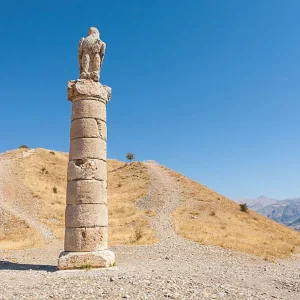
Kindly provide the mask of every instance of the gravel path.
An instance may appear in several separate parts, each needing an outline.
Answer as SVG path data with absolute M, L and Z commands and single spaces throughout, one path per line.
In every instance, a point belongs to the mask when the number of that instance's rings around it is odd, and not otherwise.
M 169 246 L 169 241 L 173 239 L 173 242 L 181 240 L 180 236 L 177 236 L 173 228 L 171 218 L 172 213 L 180 203 L 179 190 L 178 186 L 170 176 L 165 173 L 159 165 L 156 162 L 150 161 L 145 164 L 147 165 L 151 180 L 150 186 L 148 194 L 145 199 L 144 199 L 138 203 L 138 207 L 145 209 L 153 209 L 156 213 L 155 217 L 151 219 L 152 225 L 161 244 Z
M 176 183 L 166 171 L 153 162 L 147 162 L 152 180 L 148 197 L 139 202 L 139 206 L 147 208 L 156 209 L 157 215 L 151 220 L 161 242 L 159 244 L 144 246 L 122 246 L 113 248 L 117 257 L 117 267 L 105 270 L 55 271 L 58 255 L 62 248 L 62 242 L 55 242 L 43 249 L 33 249 L 24 251 L 12 251 L 0 252 L 1 263 L 0 268 L 1 283 L 0 290 L 0 299 L 254 299 L 300 299 L 300 257 L 273 263 L 268 262 L 256 257 L 227 250 L 217 247 L 203 246 L 180 237 L 175 234 L 170 219 L 170 214 L 179 203 L 179 188 Z

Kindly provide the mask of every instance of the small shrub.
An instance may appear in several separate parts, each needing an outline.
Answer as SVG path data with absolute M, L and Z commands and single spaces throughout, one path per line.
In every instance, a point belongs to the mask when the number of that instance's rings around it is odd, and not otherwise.
M 131 162 L 134 158 L 134 154 L 129 152 L 126 154 L 126 159 L 130 161 Z
M 211 211 L 209 215 L 210 216 L 215 216 L 217 214 L 213 211 Z
M 57 192 L 57 188 L 56 187 L 52 187 L 54 188 L 52 189 L 54 194 L 58 193 Z
M 196 211 L 194 211 L 189 214 L 193 215 L 200 215 L 200 213 Z
M 150 217 L 154 217 L 156 214 L 157 213 L 153 210 L 149 209 L 145 211 L 146 215 Z
M 26 145 L 24 144 L 20 146 L 19 145 L 19 149 L 28 149 L 30 148 Z
M 120 183 L 118 183 L 117 187 L 121 187 L 123 185 Z
M 117 265 L 116 261 L 114 261 L 113 264 L 110 265 L 110 267 L 113 267 Z
M 87 264 L 83 264 L 80 268 L 85 270 L 86 271 L 90 270 L 92 267 L 92 265 L 88 263 Z
M 142 227 L 137 227 L 139 228 L 135 228 L 134 232 L 134 236 L 136 241 L 140 240 L 143 236 L 144 235 L 144 231 Z
M 41 172 L 43 175 L 46 171 L 46 168 L 44 166 L 41 170 Z
M 244 204 L 240 204 L 240 211 L 245 212 L 249 211 L 248 210 L 247 204 L 245 202 Z
M 50 154 L 55 155 L 55 152 L 53 151 L 49 151 Z

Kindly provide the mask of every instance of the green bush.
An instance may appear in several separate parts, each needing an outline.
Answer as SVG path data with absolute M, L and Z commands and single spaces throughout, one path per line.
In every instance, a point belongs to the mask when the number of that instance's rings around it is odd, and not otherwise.
M 126 159 L 130 161 L 131 162 L 134 158 L 134 154 L 129 152 L 126 154 Z
M 244 204 L 240 204 L 240 210 L 243 212 L 247 212 L 248 210 L 247 204 L 245 202 Z
M 142 227 L 137 227 L 139 228 L 135 228 L 134 233 L 135 239 L 136 241 L 140 240 L 143 236 L 144 235 L 144 231 Z

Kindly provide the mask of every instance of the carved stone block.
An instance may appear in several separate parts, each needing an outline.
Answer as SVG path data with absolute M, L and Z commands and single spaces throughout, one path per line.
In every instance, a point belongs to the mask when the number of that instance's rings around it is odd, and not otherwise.
M 108 240 L 107 233 L 107 227 L 97 227 L 93 228 L 66 228 L 65 233 L 65 248 L 64 246 L 65 251 L 75 251 L 73 252 L 80 251 L 78 252 L 87 251 L 95 251 L 104 250 L 108 248 L 107 241 Z
M 58 266 L 59 270 L 77 269 L 81 269 L 86 267 L 101 268 L 106 268 L 114 266 L 115 262 L 115 255 L 112 251 L 108 250 L 101 250 L 103 251 L 91 252 L 63 252 L 60 254 Z
M 73 120 L 71 124 L 70 137 L 71 139 L 80 138 L 90 137 L 92 138 L 96 137 L 100 137 L 98 125 L 98 123 L 95 119 L 89 118 L 85 118 L 83 119 L 79 119 Z
M 82 160 L 77 160 L 69 161 L 68 168 L 68 172 L 67 177 L 68 181 L 77 180 L 92 180 L 90 179 L 99 180 L 105 180 L 106 182 L 107 177 L 106 162 L 102 160 L 98 159 L 80 159 Z
M 70 141 L 70 149 L 69 158 L 70 160 L 89 159 L 89 158 L 100 159 L 106 161 L 106 141 L 101 139 L 102 138 L 80 138 L 78 139 L 74 139 Z
M 106 121 L 106 106 L 103 102 L 95 100 L 79 100 L 72 103 L 72 120 L 83 118 L 90 118 L 99 119 L 103 121 Z
M 107 192 L 106 181 L 88 180 L 80 180 L 78 181 L 72 181 L 68 182 L 67 187 L 67 191 L 66 200 L 67 204 L 83 204 L 102 203 L 107 204 Z
M 81 205 L 67 205 L 65 213 L 65 224 L 66 228 L 90 227 L 103 227 L 107 226 L 108 222 L 108 210 L 106 204 L 83 204 Z
M 106 103 L 110 100 L 111 96 L 111 88 L 107 86 L 102 85 L 101 83 L 90 80 L 83 79 L 79 79 L 77 80 L 72 80 L 68 82 L 68 98 L 70 101 L 74 101 L 82 99 L 92 98 L 99 99 L 99 101 L 104 101 L 102 102 Z

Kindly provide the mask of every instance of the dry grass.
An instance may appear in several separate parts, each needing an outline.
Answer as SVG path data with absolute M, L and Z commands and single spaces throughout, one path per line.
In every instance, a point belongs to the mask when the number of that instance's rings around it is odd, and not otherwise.
M 6 250 L 7 249 L 20 249 L 29 248 L 34 246 L 38 246 L 42 245 L 41 240 L 41 236 L 37 231 L 33 229 L 26 223 L 15 216 L 4 210 L 0 208 L 0 213 L 1 217 L 0 222 L 0 249 Z
M 133 162 L 129 164 L 114 160 L 108 160 L 108 190 L 109 212 L 109 224 L 110 244 L 114 245 L 121 244 L 149 244 L 157 242 L 154 232 L 152 230 L 146 217 L 152 213 L 150 212 L 137 209 L 136 205 L 136 201 L 146 196 L 148 184 L 150 180 L 146 166 L 139 162 Z
M 109 223 L 109 241 L 111 245 L 126 244 L 148 244 L 156 241 L 155 236 L 146 218 L 150 213 L 136 208 L 136 201 L 146 196 L 149 179 L 147 169 L 142 163 L 136 162 L 128 164 L 114 160 L 108 160 L 108 189 Z M 38 208 L 38 216 L 41 222 L 47 225 L 53 232 L 57 238 L 63 239 L 64 233 L 64 222 L 65 196 L 67 180 L 66 175 L 68 159 L 68 153 L 55 152 L 43 149 L 36 149 L 35 153 L 28 157 L 16 161 L 14 165 L 14 171 L 17 176 L 30 190 L 34 196 L 34 200 L 39 205 L 33 206 Z M 136 231 L 142 228 L 142 237 L 136 239 Z
M 36 206 L 38 215 L 40 221 L 48 226 L 53 232 L 56 237 L 61 239 L 64 235 L 64 213 L 65 205 L 66 179 L 66 174 L 68 159 L 68 154 L 57 152 L 51 154 L 49 150 L 41 149 L 36 149 L 35 153 L 23 159 L 16 160 L 14 164 L 14 170 L 16 174 L 29 189 L 34 197 L 33 209 Z M 52 192 L 54 187 L 56 187 L 57 193 Z
M 176 231 L 179 234 L 187 238 L 205 245 L 214 245 L 251 254 L 257 255 L 269 260 L 285 257 L 292 253 L 300 252 L 300 233 L 260 215 L 254 211 L 242 212 L 238 204 L 198 183 L 170 170 L 168 170 L 182 188 L 182 203 L 173 214 Z
M 272 221 L 250 210 L 242 213 L 238 204 L 198 183 L 170 170 L 166 169 L 175 179 L 182 188 L 182 203 L 173 214 L 175 228 L 177 233 L 189 239 L 208 245 L 214 245 L 261 256 L 267 259 L 281 258 L 300 251 L 300 233 Z M 115 160 L 108 160 L 108 192 L 109 214 L 109 240 L 111 245 L 128 244 L 148 244 L 157 242 L 155 235 L 146 218 L 155 214 L 152 210 L 147 211 L 139 210 L 136 206 L 136 201 L 145 196 L 150 179 L 145 165 L 136 161 L 129 164 Z M 32 207 L 37 210 L 39 220 L 48 225 L 57 237 L 62 239 L 64 232 L 64 220 L 66 176 L 68 157 L 67 153 L 52 153 L 48 150 L 38 148 L 33 155 L 15 161 L 14 170 L 17 176 L 31 191 L 34 196 Z M 37 234 L 23 222 L 12 216 L 7 216 L 6 220 L 8 231 L 0 233 L 0 248 L 5 242 L 8 246 L 19 247 L 37 246 Z

